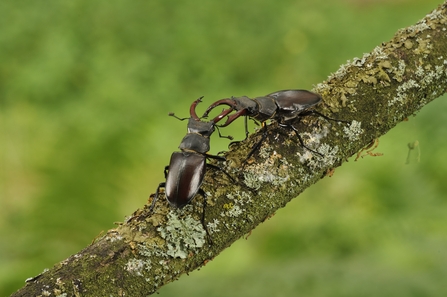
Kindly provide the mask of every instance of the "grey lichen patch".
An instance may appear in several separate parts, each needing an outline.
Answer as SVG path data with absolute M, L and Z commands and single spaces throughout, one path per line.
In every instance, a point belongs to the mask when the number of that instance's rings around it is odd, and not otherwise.
M 131 258 L 126 264 L 125 266 L 125 270 L 130 273 L 139 276 L 143 276 L 143 270 L 145 267 L 145 261 L 144 261 L 140 259 Z
M 166 259 L 170 256 L 163 250 L 156 245 L 152 244 L 142 243 L 143 244 L 138 244 L 137 249 L 138 253 L 142 258 L 132 258 L 127 262 L 125 266 L 125 270 L 138 276 L 143 276 L 143 271 L 151 271 L 153 267 L 151 259 L 155 256 L 161 259 Z
M 258 190 L 261 188 L 262 184 L 262 182 L 258 179 L 258 175 L 256 172 L 247 170 L 243 172 L 244 180 L 244 181 L 247 186 L 248 187 L 254 190 Z
M 363 134 L 364 130 L 361 127 L 361 122 L 359 122 L 355 120 L 353 120 L 349 126 L 343 128 L 344 134 L 345 132 L 344 137 L 349 139 L 350 141 L 354 141 L 358 140 L 361 134 Z
M 325 125 L 320 128 L 315 128 L 311 133 L 307 132 L 303 133 L 299 133 L 305 142 L 306 146 L 311 147 L 309 148 L 314 148 L 318 147 L 323 139 L 328 135 L 330 131 L 327 125 Z M 291 137 L 292 137 L 296 135 L 291 135 Z
M 407 81 L 398 86 L 396 96 L 392 97 L 394 98 L 388 102 L 388 106 L 392 106 L 396 104 L 397 103 L 402 104 L 400 105 L 405 104 L 408 98 L 409 94 L 412 95 L 412 89 L 421 87 L 421 85 L 414 80 L 412 79 L 411 79 Z
M 221 212 L 221 216 L 233 217 L 237 217 L 241 215 L 245 210 L 238 205 L 235 205 L 231 203 L 224 205 L 225 210 L 222 214 Z
M 225 196 L 230 202 L 223 204 L 223 210 L 220 214 L 221 217 L 230 217 L 235 218 L 240 216 L 246 212 L 246 207 L 243 206 L 252 202 L 251 196 L 252 195 L 244 191 L 236 191 L 233 193 L 229 193 Z M 214 222 L 207 225 L 209 228 L 213 229 L 213 233 L 220 231 L 217 226 L 220 224 L 219 220 L 214 220 Z M 227 228 L 232 227 L 227 225 L 226 224 Z
M 396 67 L 392 67 L 392 73 L 394 74 L 393 78 L 398 82 L 401 82 L 405 73 L 406 65 L 406 64 L 404 60 L 399 60 L 398 62 L 398 66 Z
M 129 273 L 133 274 L 133 275 L 142 277 L 145 281 L 157 287 L 159 286 L 160 282 L 180 273 L 173 272 L 171 267 L 168 265 L 172 256 L 155 244 L 143 243 L 137 245 L 135 249 L 138 253 L 139 257 L 129 259 L 127 263 L 124 265 L 124 269 Z
M 406 104 L 410 97 L 408 96 L 413 96 L 417 92 L 423 91 L 424 95 L 427 95 L 433 98 L 437 97 L 445 91 L 441 88 L 443 87 L 433 89 L 433 83 L 441 79 L 447 75 L 446 65 L 441 61 L 440 65 L 435 65 L 429 64 L 421 65 L 417 66 L 416 70 L 414 71 L 415 79 L 409 79 L 398 86 L 396 95 L 388 102 L 388 106 L 392 106 L 396 104 Z M 420 104 L 421 106 L 426 104 L 425 98 L 422 98 Z M 428 88 L 432 89 L 432 92 L 425 92 Z M 439 60 L 444 59 L 441 56 Z
M 247 203 L 251 203 L 252 202 L 251 195 L 245 191 L 236 191 L 233 193 L 227 193 L 226 197 L 231 200 L 236 204 L 243 205 Z
M 299 168 L 298 169 L 298 174 L 300 177 L 300 179 L 295 181 L 298 186 L 302 186 L 306 185 L 312 180 L 313 176 L 307 172 L 301 167 Z M 293 189 L 292 186 L 291 189 Z
M 283 187 L 290 180 L 289 169 L 293 165 L 289 162 L 280 154 L 275 151 L 271 148 L 261 148 L 259 155 L 264 158 L 264 162 L 256 162 L 246 167 L 243 173 L 244 175 L 244 180 L 247 186 L 255 190 L 257 190 L 261 188 L 263 184 L 268 184 L 270 185 Z
M 339 153 L 339 148 L 340 147 L 336 146 L 333 147 L 327 144 L 323 144 L 318 148 L 318 152 L 324 156 L 321 158 L 315 158 L 314 161 L 315 164 L 321 164 L 318 166 L 325 167 L 330 167 L 334 166 L 336 162 L 338 162 L 340 158 Z M 312 167 L 312 162 L 311 165 Z
M 419 84 L 425 88 L 432 84 L 434 82 L 440 79 L 443 75 L 447 75 L 447 69 L 445 63 L 445 59 L 444 62 L 439 65 L 436 65 L 432 66 L 431 64 L 427 64 L 423 67 L 424 66 L 418 66 L 416 72 L 415 71 L 416 76 L 418 79 Z M 443 56 L 439 58 L 443 59 Z
M 213 219 L 213 221 L 212 222 L 208 222 L 207 225 L 208 232 L 211 234 L 218 232 L 220 232 L 219 226 L 221 222 L 217 219 Z
M 186 258 L 190 251 L 200 248 L 205 244 L 206 231 L 204 230 L 201 222 L 188 215 L 184 218 L 179 218 L 177 215 L 177 210 L 171 210 L 168 216 L 167 224 L 156 229 L 160 232 L 161 237 L 166 240 L 166 244 L 168 249 L 167 254 L 172 257 L 177 258 Z

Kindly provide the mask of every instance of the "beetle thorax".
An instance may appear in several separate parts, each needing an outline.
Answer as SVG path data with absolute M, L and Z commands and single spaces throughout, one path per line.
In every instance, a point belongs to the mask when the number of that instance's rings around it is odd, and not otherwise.
M 209 138 L 197 133 L 188 133 L 183 139 L 179 146 L 179 150 L 180 149 L 183 151 L 190 151 L 202 154 L 204 154 L 210 150 L 210 140 Z

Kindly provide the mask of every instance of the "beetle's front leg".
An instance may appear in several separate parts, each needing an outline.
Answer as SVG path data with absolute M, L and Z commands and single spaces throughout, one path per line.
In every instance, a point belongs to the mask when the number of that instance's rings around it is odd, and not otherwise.
M 150 207 L 150 211 L 152 212 L 155 206 L 155 204 L 158 199 L 158 198 L 160 191 L 161 188 L 165 188 L 166 184 L 166 182 L 162 182 L 162 184 L 161 182 L 157 188 L 156 192 L 154 196 Z M 166 174 L 166 169 L 170 166 L 166 166 L 165 171 L 165 176 Z
M 244 165 L 250 157 L 259 149 L 263 141 L 267 138 L 268 134 L 267 126 L 265 122 L 263 122 L 261 123 L 262 127 L 262 136 L 260 140 L 254 145 L 253 145 L 251 150 L 243 162 Z

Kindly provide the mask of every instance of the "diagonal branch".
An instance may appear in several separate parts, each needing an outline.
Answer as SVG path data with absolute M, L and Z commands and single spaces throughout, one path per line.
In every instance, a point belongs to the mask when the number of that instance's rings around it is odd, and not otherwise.
M 447 4 L 445 3 L 414 25 L 398 31 L 392 40 L 379 46 L 361 58 L 356 58 L 344 65 L 326 81 L 317 85 L 314 91 L 322 95 L 324 102 L 316 110 L 331 117 L 350 121 L 350 124 L 329 122 L 320 117 L 305 117 L 297 126 L 306 145 L 322 154 L 322 157 L 302 148 L 293 132 L 273 124 L 268 127 L 268 136 L 260 148 L 246 164 L 241 164 L 254 144 L 261 137 L 261 133 L 252 134 L 246 141 L 233 145 L 226 155 L 225 170 L 238 179 L 237 183 L 232 182 L 222 171 L 208 170 L 203 188 L 209 197 L 205 221 L 212 238 L 212 245 L 207 240 L 201 222 L 203 199 L 198 196 L 184 210 L 171 210 L 163 199 L 157 202 L 154 215 L 149 212 L 149 202 L 143 209 L 135 211 L 126 221 L 96 240 L 89 246 L 40 275 L 28 280 L 26 286 L 11 296 L 146 296 L 180 276 L 204 265 L 236 240 L 247 233 L 312 184 L 324 177 L 358 151 L 416 112 L 429 102 L 445 93 L 447 89 Z

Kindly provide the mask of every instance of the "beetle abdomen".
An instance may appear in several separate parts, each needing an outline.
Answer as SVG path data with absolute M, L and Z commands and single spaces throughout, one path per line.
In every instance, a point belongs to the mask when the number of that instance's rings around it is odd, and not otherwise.
M 188 204 L 192 200 L 199 190 L 203 180 L 206 170 L 206 159 L 204 155 L 188 152 L 174 152 L 171 157 L 168 174 L 166 180 L 166 185 L 165 187 L 167 200 L 172 206 L 181 208 Z

